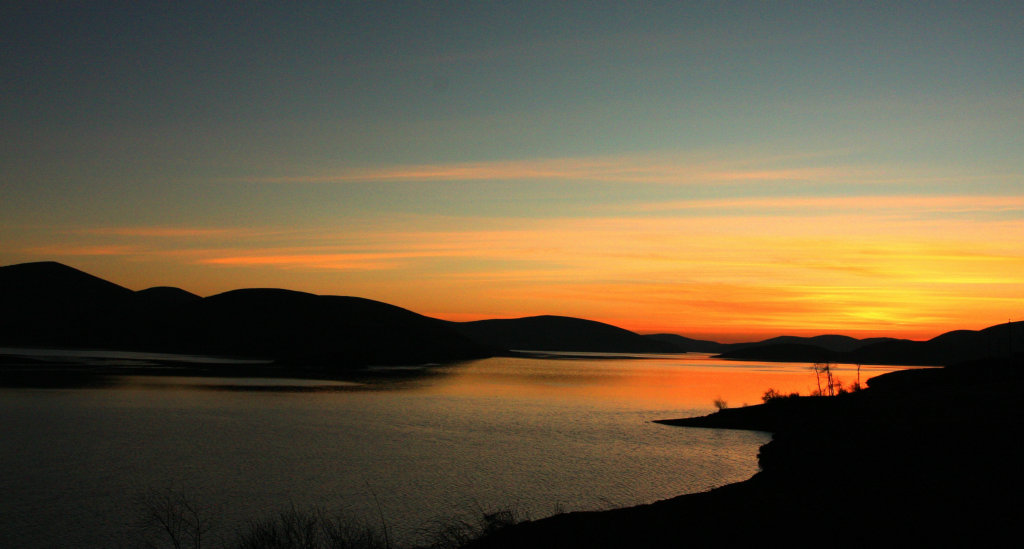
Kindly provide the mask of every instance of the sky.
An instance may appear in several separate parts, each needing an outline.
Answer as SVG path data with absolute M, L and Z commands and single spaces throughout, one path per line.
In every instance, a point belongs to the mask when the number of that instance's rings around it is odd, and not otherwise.
M 926 339 L 955 328 L 978 329 L 1024 315 L 1024 7 L 1015 2 L 617 2 L 4 2 L 0 16 L 0 264 L 57 260 L 135 290 L 169 284 L 204 296 L 242 287 L 273 287 L 381 300 L 430 316 L 457 321 L 553 314 L 595 319 L 640 332 L 668 332 L 723 341 L 827 333 Z

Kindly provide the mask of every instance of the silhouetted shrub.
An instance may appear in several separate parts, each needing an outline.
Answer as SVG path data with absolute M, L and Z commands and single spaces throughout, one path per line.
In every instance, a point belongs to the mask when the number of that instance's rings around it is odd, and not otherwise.
M 319 507 L 299 508 L 294 505 L 278 514 L 251 521 L 231 536 L 222 531 L 214 532 L 216 512 L 198 503 L 182 489 L 153 490 L 141 495 L 137 501 L 141 507 L 141 536 L 128 547 L 188 549 L 216 548 L 245 549 L 389 549 L 393 547 L 383 515 L 379 526 L 347 516 L 343 513 L 331 514 Z M 487 512 L 479 510 L 466 516 L 439 520 L 419 532 L 420 540 L 407 546 L 418 549 L 454 549 L 529 519 L 525 512 L 511 508 Z
M 470 517 L 458 517 L 437 521 L 421 531 L 422 543 L 416 547 L 420 549 L 455 549 L 463 547 L 476 540 L 492 534 L 504 528 L 529 520 L 529 516 L 515 508 L 487 512 L 481 511 Z
M 251 522 L 247 530 L 239 533 L 234 544 L 230 545 L 236 549 L 384 549 L 390 546 L 387 536 L 371 525 L 353 520 L 342 515 L 331 516 L 320 508 L 301 510 L 293 507 L 277 515 L 266 519 Z
M 784 398 L 782 394 L 773 388 L 769 388 L 762 396 L 762 401 L 765 403 L 782 398 Z
M 140 524 L 144 533 L 143 546 L 151 548 L 163 547 L 200 549 L 205 544 L 210 545 L 208 535 L 215 524 L 214 513 L 207 507 L 202 505 L 186 495 L 182 489 L 169 488 L 164 490 L 153 489 L 143 494 L 137 500 L 142 509 Z
M 766 404 L 772 401 L 783 399 L 797 398 L 800 396 L 798 392 L 793 392 L 788 395 L 774 389 L 774 388 L 770 388 L 762 395 L 762 401 Z

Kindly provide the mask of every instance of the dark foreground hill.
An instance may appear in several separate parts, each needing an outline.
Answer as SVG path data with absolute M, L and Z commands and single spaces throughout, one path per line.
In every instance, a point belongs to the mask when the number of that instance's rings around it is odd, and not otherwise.
M 1015 538 L 1024 504 L 1021 436 L 1024 432 L 1024 401 L 1019 395 L 1024 376 L 1020 355 L 1014 362 L 985 362 L 947 368 L 904 371 L 875 378 L 864 391 L 833 397 L 782 398 L 762 405 L 727 410 L 701 418 L 664 422 L 672 426 L 774 430 L 773 440 L 759 451 L 760 472 L 748 481 L 646 505 L 609 511 L 569 513 L 501 529 L 470 546 L 492 548 L 780 546 L 993 546 Z
M 467 337 L 492 346 L 515 350 L 639 353 L 677 353 L 682 351 L 673 344 L 650 339 L 630 331 L 600 322 L 561 316 L 537 316 L 515 319 L 497 319 L 458 323 L 453 323 L 454 327 Z
M 0 267 L 0 345 L 119 349 L 268 358 L 283 362 L 337 368 L 375 364 L 411 364 L 448 361 L 489 356 L 495 351 L 456 332 L 448 323 L 383 303 L 355 297 L 323 296 L 285 290 L 263 289 L 238 290 L 203 298 L 176 288 L 159 287 L 135 292 L 59 263 L 47 262 Z

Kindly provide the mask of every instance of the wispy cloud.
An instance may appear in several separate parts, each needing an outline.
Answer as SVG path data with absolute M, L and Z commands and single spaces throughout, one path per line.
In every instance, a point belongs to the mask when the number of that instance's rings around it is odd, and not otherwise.
M 317 254 L 255 255 L 240 255 L 204 258 L 197 261 L 202 264 L 243 267 L 264 267 L 268 266 L 287 269 L 292 268 L 342 270 L 375 270 L 394 269 L 401 265 L 392 259 L 401 258 L 401 254 L 355 254 L 333 253 L 321 253 Z
M 861 172 L 850 167 L 798 167 L 776 168 L 761 166 L 746 167 L 746 163 L 713 162 L 675 158 L 670 155 L 639 155 L 633 156 L 588 157 L 492 161 L 484 162 L 400 165 L 345 169 L 313 175 L 243 178 L 244 181 L 266 183 L 344 183 L 367 182 L 492 181 L 528 180 L 670 184 L 688 184 L 713 182 L 790 181 L 812 181 L 851 177 Z
M 997 212 L 1024 211 L 1024 195 L 995 196 L 991 195 L 861 195 L 857 196 L 807 196 L 722 198 L 652 202 L 615 207 L 617 209 L 644 212 L 703 210 L 721 213 L 731 210 L 759 211 L 764 212 L 799 209 L 807 213 L 819 212 L 830 214 L 839 211 L 878 212 L 883 210 L 912 213 L 929 212 L 944 213 Z M 609 205 L 603 209 L 613 209 Z
M 227 228 L 189 227 L 161 226 L 115 226 L 111 227 L 96 227 L 80 228 L 73 231 L 82 234 L 130 237 L 182 238 L 242 237 L 263 234 L 263 232 L 250 229 Z
M 985 319 L 997 311 L 1019 309 L 1020 273 L 1024 268 L 1024 220 L 1015 215 L 973 215 L 978 212 L 1016 211 L 1024 205 L 1024 196 L 897 196 L 881 198 L 869 197 L 736 198 L 625 206 L 622 211 L 584 218 L 466 218 L 432 216 L 371 219 L 351 231 L 257 227 L 250 231 L 180 227 L 124 227 L 68 231 L 66 244 L 22 248 L 24 252 L 53 259 L 120 255 L 135 261 L 218 273 L 220 287 L 188 289 L 201 293 L 238 287 L 241 280 L 298 286 L 307 291 L 369 296 L 429 314 L 500 316 L 552 313 L 587 317 L 625 325 L 633 329 L 659 329 L 690 318 L 707 330 L 737 326 L 736 311 L 743 311 L 742 325 L 770 329 L 899 329 L 904 325 L 947 327 L 941 323 L 972 314 Z M 698 215 L 677 215 L 661 207 L 698 210 Z
M 809 198 L 796 201 L 803 210 L 783 216 L 761 215 L 763 205 L 775 206 L 776 200 L 709 200 L 695 206 L 709 215 L 695 216 L 609 216 L 589 218 L 515 219 L 445 219 L 432 231 L 416 220 L 409 221 L 419 230 L 403 230 L 386 222 L 345 232 L 256 230 L 251 233 L 187 228 L 84 230 L 76 242 L 25 249 L 29 254 L 54 256 L 113 255 L 160 257 L 204 265 L 299 269 L 374 270 L 406 270 L 410 275 L 427 262 L 439 262 L 433 276 L 481 280 L 592 278 L 633 278 L 652 282 L 663 276 L 716 277 L 725 281 L 783 275 L 791 280 L 821 275 L 922 281 L 1003 282 L 1024 258 L 1018 239 L 1024 234 L 1024 220 L 981 221 L 969 217 L 933 225 L 869 209 L 870 197 L 851 200 Z M 912 206 L 958 211 L 970 207 L 998 209 L 1024 203 L 1024 198 L 980 200 L 968 207 L 959 197 L 907 198 L 899 210 Z M 231 235 L 225 238 L 195 239 L 192 235 Z M 736 207 L 742 211 L 721 216 L 720 209 Z
M 74 256 L 126 256 L 135 254 L 141 251 L 140 247 L 133 245 L 85 244 L 81 245 L 69 244 L 55 244 L 57 245 L 35 246 L 26 247 L 23 251 L 28 254 L 32 255 L 49 257 Z

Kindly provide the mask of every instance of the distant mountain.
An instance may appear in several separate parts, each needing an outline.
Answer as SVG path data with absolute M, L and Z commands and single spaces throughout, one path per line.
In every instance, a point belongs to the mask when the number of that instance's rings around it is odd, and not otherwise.
M 645 353 L 677 353 L 682 351 L 673 344 L 648 338 L 627 330 L 599 322 L 563 316 L 535 316 L 515 319 L 498 319 L 453 323 L 454 327 L 464 335 L 482 343 L 512 350 Z
M 408 364 L 451 361 L 492 355 L 496 350 L 480 344 L 457 332 L 446 322 L 383 303 L 355 297 L 323 296 L 285 290 L 265 289 L 238 290 L 204 298 L 176 288 L 159 287 L 135 292 L 59 263 L 45 262 L 0 267 L 0 345 L 98 348 L 210 354 L 268 358 L 290 363 L 317 364 L 327 367 L 347 367 L 372 364 Z
M 661 333 L 659 334 L 648 334 L 643 336 L 646 338 L 670 344 L 677 348 L 679 352 L 722 353 L 732 347 L 730 344 L 725 344 L 713 341 L 694 339 L 679 335 L 667 333 Z
M 726 343 L 692 339 L 677 334 L 651 334 L 644 337 L 672 344 L 683 352 L 704 352 L 717 353 L 726 358 L 761 360 L 802 361 L 795 357 L 801 356 L 808 357 L 812 356 L 827 357 L 834 353 L 850 352 L 877 343 L 891 341 L 906 341 L 889 338 L 878 338 L 858 339 L 843 335 L 823 335 L 810 337 L 788 336 L 780 336 L 756 342 Z M 780 358 L 769 359 L 768 356 Z
M 924 342 L 902 341 L 885 342 L 864 347 L 850 354 L 848 358 L 855 362 L 866 363 L 939 364 L 943 365 L 994 357 L 1005 357 L 1024 352 L 1024 321 L 994 325 L 979 331 L 965 330 L 951 331 Z
M 554 351 L 647 353 L 720 352 L 723 358 L 772 361 L 835 361 L 868 364 L 910 364 L 939 365 L 1024 352 L 1024 322 L 995 325 L 980 331 L 956 330 L 924 342 L 885 338 L 857 339 L 840 335 L 805 337 L 784 336 L 753 343 L 724 344 L 669 334 L 640 335 L 608 324 L 576 318 L 549 316 L 448 323 L 388 304 L 356 297 L 324 296 L 279 289 L 240 289 L 204 298 L 177 288 L 157 287 L 136 292 L 57 262 L 38 262 L 0 267 L 0 345 L 95 348 L 228 355 L 269 358 L 285 363 L 319 364 L 326 368 L 378 364 L 406 364 L 449 361 L 487 356 L 510 349 Z
M 279 289 L 245 289 L 231 291 L 206 298 L 199 303 L 197 309 L 203 320 L 192 333 L 193 339 L 209 352 L 230 353 L 245 349 L 248 353 L 296 361 L 341 364 L 404 364 L 447 361 L 488 356 L 495 351 L 463 336 L 443 321 L 423 316 L 389 304 L 356 297 L 324 296 Z
M 719 358 L 751 360 L 774 362 L 815 362 L 836 361 L 842 354 L 816 345 L 793 343 L 773 343 L 775 344 L 759 345 L 728 351 L 719 355 Z
M 816 346 L 830 351 L 843 353 L 852 351 L 876 343 L 887 341 L 897 341 L 891 338 L 878 338 L 858 339 L 843 335 L 820 335 L 811 337 L 787 336 L 781 336 L 751 344 L 743 345 L 747 347 L 781 344 L 792 344 Z
M 202 297 L 179 288 L 171 287 L 153 287 L 135 292 L 135 300 L 139 302 L 147 303 L 159 306 L 180 306 L 194 303 L 202 299 Z
M 731 359 L 774 361 L 806 361 L 810 358 L 817 356 L 813 361 L 834 361 L 848 363 L 873 364 L 941 365 L 981 359 L 1004 357 L 1024 351 L 1024 323 L 1016 322 L 1011 324 L 999 324 L 980 331 L 960 330 L 949 332 L 927 341 L 915 341 L 886 338 L 876 338 L 857 340 L 843 336 L 820 336 L 812 338 L 782 337 L 747 345 L 724 352 L 719 357 Z M 808 347 L 820 349 L 818 353 L 811 351 Z

